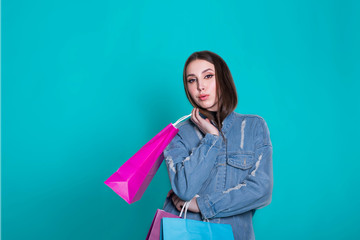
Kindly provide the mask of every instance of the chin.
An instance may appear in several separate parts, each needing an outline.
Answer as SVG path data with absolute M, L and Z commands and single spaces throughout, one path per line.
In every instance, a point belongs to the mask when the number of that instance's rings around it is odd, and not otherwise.
M 208 105 L 198 104 L 201 108 L 208 110 L 208 108 L 212 107 Z
M 211 104 L 202 102 L 197 102 L 197 105 L 204 109 L 208 110 L 209 111 L 216 111 L 214 110 L 209 110 L 209 108 L 213 107 L 214 103 Z
M 204 108 L 208 110 L 209 111 L 217 111 L 216 105 L 215 107 L 214 104 L 210 105 L 210 104 L 204 107 Z

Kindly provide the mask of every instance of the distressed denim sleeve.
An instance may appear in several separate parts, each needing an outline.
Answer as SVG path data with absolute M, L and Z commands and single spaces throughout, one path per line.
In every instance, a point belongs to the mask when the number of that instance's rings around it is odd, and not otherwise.
M 207 133 L 196 148 L 192 149 L 188 149 L 180 134 L 178 133 L 164 151 L 164 155 L 172 188 L 175 194 L 182 200 L 187 201 L 193 198 L 198 193 L 202 186 L 202 185 L 208 177 L 212 168 L 214 167 L 216 158 L 221 145 L 222 140 L 221 136 L 218 136 Z
M 267 205 L 271 202 L 273 185 L 272 158 L 272 147 L 267 126 L 263 120 L 264 137 L 261 145 L 255 149 L 255 157 L 256 161 L 254 166 L 249 173 L 245 180 L 237 185 L 225 190 L 221 192 L 216 192 L 198 197 L 197 200 L 198 205 L 203 218 L 206 219 L 217 217 L 227 217 L 243 213 L 253 209 L 261 208 Z

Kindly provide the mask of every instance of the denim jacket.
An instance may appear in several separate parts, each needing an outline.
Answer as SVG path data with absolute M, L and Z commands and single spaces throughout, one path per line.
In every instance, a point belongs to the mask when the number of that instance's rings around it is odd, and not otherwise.
M 164 151 L 164 155 L 173 192 L 181 199 L 187 201 L 198 195 L 197 202 L 201 213 L 188 212 L 187 218 L 198 220 L 207 220 L 211 222 L 232 224 L 235 239 L 255 239 L 252 223 L 252 218 L 256 209 L 264 207 L 271 202 L 273 184 L 272 161 L 272 145 L 268 128 L 264 119 L 256 115 L 246 115 L 232 112 L 224 119 L 222 129 L 224 137 L 211 134 L 203 134 L 195 124 L 189 119 L 181 123 L 176 127 L 180 130 Z M 172 202 L 171 197 L 167 197 L 164 206 L 165 211 L 175 214 L 179 214 Z

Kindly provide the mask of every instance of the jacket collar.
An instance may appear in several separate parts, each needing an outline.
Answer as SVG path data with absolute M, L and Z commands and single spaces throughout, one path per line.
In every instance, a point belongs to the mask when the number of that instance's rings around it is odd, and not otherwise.
M 227 133 L 230 128 L 231 127 L 235 117 L 235 113 L 234 111 L 232 112 L 223 120 L 222 125 L 222 131 L 224 134 Z

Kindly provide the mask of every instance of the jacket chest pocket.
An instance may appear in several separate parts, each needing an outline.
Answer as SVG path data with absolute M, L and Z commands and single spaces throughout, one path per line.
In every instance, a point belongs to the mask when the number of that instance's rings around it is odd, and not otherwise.
M 227 187 L 232 187 L 240 183 L 242 183 L 249 173 L 251 168 L 254 166 L 255 162 L 255 156 L 254 152 L 235 152 L 237 153 L 232 153 L 228 155 L 227 164 Z

